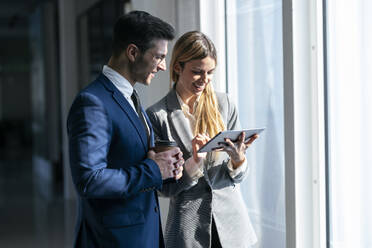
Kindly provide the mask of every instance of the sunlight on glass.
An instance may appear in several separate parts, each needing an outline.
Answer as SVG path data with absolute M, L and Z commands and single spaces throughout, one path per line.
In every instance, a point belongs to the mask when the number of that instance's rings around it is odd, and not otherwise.
M 372 1 L 362 1 L 330 0 L 327 5 L 328 91 L 328 115 L 329 121 L 328 125 L 329 145 L 329 187 L 330 247 L 352 247 L 367 248 L 372 247 L 372 217 L 370 209 L 372 209 L 372 169 L 372 134 L 371 130 L 372 122 L 372 65 L 371 61 L 372 51 L 372 19 L 370 13 L 372 9 Z
M 247 152 L 247 161 L 251 165 L 249 177 L 242 184 L 242 192 L 248 208 L 248 212 L 250 216 L 259 240 L 253 248 L 284 248 L 286 244 L 284 172 L 283 79 L 282 11 L 282 1 L 278 0 L 237 0 L 233 1 L 227 0 L 227 44 L 228 76 L 229 80 L 228 87 L 229 93 L 236 102 L 239 109 L 240 120 L 243 128 L 267 127 L 260 137 Z

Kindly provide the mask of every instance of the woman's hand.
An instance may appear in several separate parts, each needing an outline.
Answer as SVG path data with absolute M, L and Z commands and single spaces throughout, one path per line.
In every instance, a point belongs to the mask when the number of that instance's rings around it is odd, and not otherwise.
M 193 157 L 196 163 L 199 163 L 202 158 L 206 157 L 206 153 L 207 152 L 201 153 L 196 152 L 210 140 L 209 136 L 206 134 L 197 134 L 192 141 L 193 155 Z
M 257 134 L 253 135 L 247 142 L 244 142 L 245 138 L 245 134 L 243 131 L 239 136 L 237 141 L 233 143 L 230 139 L 226 138 L 224 143 L 220 144 L 224 147 L 220 150 L 227 152 L 230 156 L 233 167 L 235 169 L 242 165 L 244 163 L 245 159 L 245 154 L 246 150 L 253 142 L 255 140 L 259 137 L 258 136 Z
M 201 163 L 202 158 L 206 157 L 206 152 L 202 153 L 197 153 L 198 150 L 205 144 L 210 140 L 209 136 L 205 134 L 197 134 L 192 141 L 193 155 L 193 156 L 188 159 L 185 163 L 184 165 L 185 169 L 187 172 L 191 177 L 195 175 L 199 169 L 201 165 L 200 161 Z

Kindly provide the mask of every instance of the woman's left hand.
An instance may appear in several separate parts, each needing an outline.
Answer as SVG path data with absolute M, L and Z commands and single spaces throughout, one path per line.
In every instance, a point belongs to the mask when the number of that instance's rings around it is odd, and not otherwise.
M 248 142 L 244 142 L 245 138 L 245 134 L 243 131 L 239 136 L 237 141 L 233 142 L 229 139 L 225 139 L 225 143 L 221 145 L 223 146 L 222 152 L 223 151 L 224 151 L 228 153 L 231 159 L 232 164 L 234 168 L 235 169 L 242 165 L 244 163 L 245 159 L 245 154 L 246 150 L 253 142 L 255 140 L 258 138 L 258 135 L 256 134 L 249 138 Z

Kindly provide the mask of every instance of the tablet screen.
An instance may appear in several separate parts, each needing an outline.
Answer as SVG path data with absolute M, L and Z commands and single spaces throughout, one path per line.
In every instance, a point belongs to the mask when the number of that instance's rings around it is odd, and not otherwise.
M 237 140 L 241 132 L 245 132 L 245 142 L 249 140 L 249 138 L 255 134 L 258 134 L 262 132 L 265 128 L 251 128 L 253 129 L 233 130 L 229 130 L 223 131 L 219 133 L 210 140 L 202 147 L 198 150 L 198 153 L 205 152 L 209 152 L 222 147 L 220 144 L 225 142 L 225 138 L 228 138 L 233 141 L 233 142 Z

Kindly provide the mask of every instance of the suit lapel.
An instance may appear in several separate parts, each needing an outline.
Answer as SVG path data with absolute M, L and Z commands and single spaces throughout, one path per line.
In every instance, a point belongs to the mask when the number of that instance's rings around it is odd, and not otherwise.
M 112 96 L 117 104 L 118 104 L 123 111 L 128 117 L 128 118 L 137 131 L 138 135 L 140 138 L 143 144 L 145 149 L 148 149 L 148 144 L 146 132 L 145 128 L 137 115 L 132 107 L 122 94 L 111 82 L 107 77 L 102 74 L 101 75 L 102 79 L 101 81 L 105 84 L 104 85 L 108 90 L 112 92 Z M 151 128 L 150 127 L 150 132 L 152 132 Z M 144 113 L 143 108 L 142 111 Z M 147 119 L 147 123 L 149 123 L 148 121 Z
M 168 112 L 169 112 L 168 119 L 170 126 L 173 130 L 172 131 L 174 138 L 181 141 L 181 146 L 191 154 L 192 154 L 192 149 L 191 140 L 193 139 L 193 135 L 190 127 L 189 120 L 185 116 L 181 108 L 177 98 L 176 91 L 173 89 L 168 93 L 166 101 Z
M 141 110 L 145 118 L 149 128 L 150 132 L 149 143 L 150 141 L 149 147 L 153 147 L 155 146 L 154 141 L 154 135 L 152 127 L 151 122 L 148 116 L 142 107 L 141 106 Z

